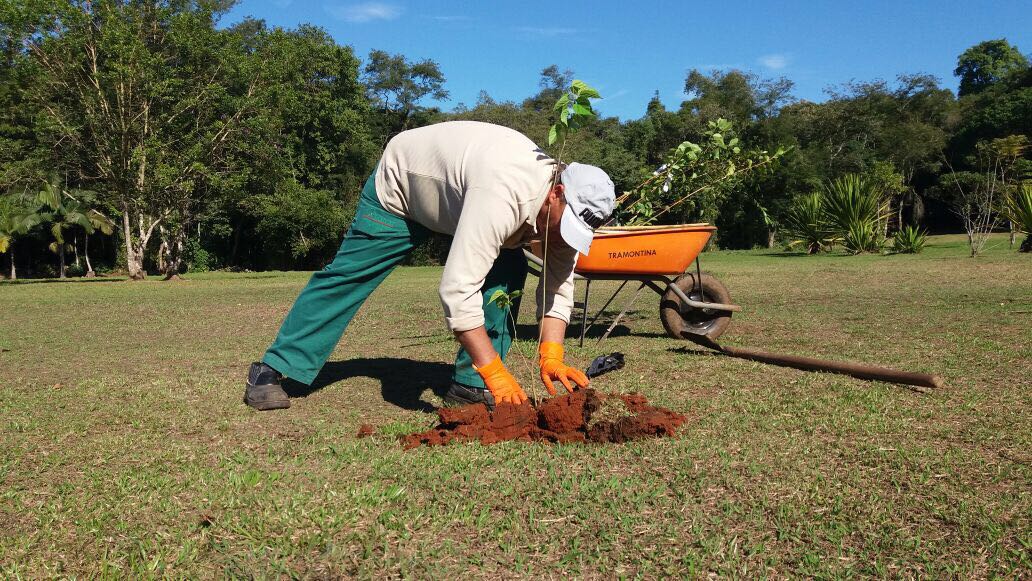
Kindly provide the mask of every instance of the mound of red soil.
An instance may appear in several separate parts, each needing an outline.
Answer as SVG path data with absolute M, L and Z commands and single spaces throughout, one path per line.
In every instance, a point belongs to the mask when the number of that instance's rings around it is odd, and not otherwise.
M 401 441 L 406 449 L 425 445 L 429 446 L 444 445 L 454 441 L 478 441 L 484 444 L 513 440 L 521 441 L 574 442 L 619 442 L 650 437 L 669 437 L 686 420 L 685 416 L 667 409 L 651 406 L 643 396 L 636 394 L 609 396 L 619 398 L 633 415 L 625 416 L 613 421 L 600 421 L 590 424 L 591 416 L 601 408 L 603 397 L 591 389 L 584 389 L 545 401 L 535 408 L 529 402 L 522 405 L 500 404 L 493 413 L 482 404 L 438 409 L 439 425 L 428 431 L 404 436 Z

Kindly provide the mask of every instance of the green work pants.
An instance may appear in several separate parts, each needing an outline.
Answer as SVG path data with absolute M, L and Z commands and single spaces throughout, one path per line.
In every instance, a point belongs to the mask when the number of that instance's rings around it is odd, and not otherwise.
M 420 224 L 395 216 L 384 209 L 376 197 L 374 177 L 370 176 L 363 188 L 355 217 L 333 261 L 322 270 L 315 272 L 295 302 L 283 323 L 274 342 L 265 353 L 262 361 L 293 380 L 309 385 L 313 382 L 361 305 L 394 268 L 419 244 L 429 237 L 430 231 Z M 483 287 L 485 326 L 494 347 L 504 360 L 512 342 L 518 302 L 512 308 L 512 321 L 504 311 L 488 301 L 492 294 L 499 289 L 509 293 L 523 288 L 527 273 L 527 263 L 520 249 L 503 249 L 487 276 Z M 471 356 L 460 348 L 456 358 L 454 380 L 469 386 L 484 388 L 484 383 L 472 366 Z

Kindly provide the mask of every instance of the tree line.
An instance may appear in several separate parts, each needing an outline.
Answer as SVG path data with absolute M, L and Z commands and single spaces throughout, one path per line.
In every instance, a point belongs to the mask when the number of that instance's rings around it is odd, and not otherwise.
M 387 140 L 402 130 L 453 119 L 480 120 L 513 127 L 544 146 L 554 119 L 553 106 L 569 85 L 574 73 L 552 64 L 522 102 L 498 101 L 483 90 L 475 103 L 444 110 L 438 105 L 450 96 L 438 64 L 374 50 L 363 60 L 315 25 L 284 29 L 253 19 L 221 27 L 232 0 L 90 1 L 36 0 L 0 6 L 0 251 L 7 255 L 6 275 L 54 276 L 116 270 L 137 279 L 153 273 L 171 277 L 192 269 L 316 269 L 331 258 L 354 212 L 359 192 Z M 847 174 L 861 175 L 887 195 L 893 230 L 910 224 L 941 231 L 963 228 L 963 209 L 970 192 L 983 190 L 988 166 L 1004 190 L 1028 178 L 1032 169 L 1028 140 L 1032 132 L 1032 67 L 1018 48 L 1001 39 L 983 42 L 958 55 L 959 92 L 955 95 L 929 74 L 902 74 L 893 81 L 852 82 L 831 89 L 823 104 L 796 99 L 791 80 L 763 78 L 743 70 L 688 71 L 681 106 L 669 111 L 656 94 L 639 120 L 590 119 L 566 140 L 564 158 L 604 167 L 622 193 L 647 180 L 682 142 L 713 138 L 714 128 L 728 122 L 743 148 L 784 152 L 771 167 L 750 174 L 720 196 L 703 197 L 663 216 L 659 222 L 712 221 L 720 228 L 717 243 L 726 248 L 773 246 L 783 239 L 800 200 Z M 448 243 L 439 237 L 420 250 L 415 260 L 437 260 Z

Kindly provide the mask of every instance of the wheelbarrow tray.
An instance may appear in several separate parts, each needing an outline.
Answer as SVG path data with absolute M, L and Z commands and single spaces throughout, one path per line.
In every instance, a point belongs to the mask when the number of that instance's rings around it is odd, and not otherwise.
M 579 255 L 574 278 L 585 281 L 584 300 L 574 306 L 582 309 L 580 343 L 582 347 L 587 329 L 593 325 L 626 285 L 633 280 L 640 284 L 634 296 L 617 316 L 599 341 L 605 340 L 647 286 L 661 296 L 661 313 L 665 302 L 678 301 L 686 307 L 707 313 L 722 312 L 731 313 L 743 310 L 737 305 L 707 300 L 702 288 L 703 275 L 698 263 L 698 256 L 717 228 L 708 224 L 685 224 L 665 226 L 612 227 L 596 229 L 589 255 Z M 590 323 L 586 320 L 591 282 L 604 280 L 622 281 L 620 286 L 609 298 Z M 524 252 L 532 266 L 531 273 L 539 277 L 542 267 L 542 244 L 535 240 Z M 696 261 L 696 273 L 692 275 L 687 273 L 692 261 Z M 682 288 L 683 280 L 691 281 L 693 286 Z M 674 338 L 689 338 L 680 332 Z M 728 296 L 725 288 L 722 295 Z M 697 333 L 689 328 L 688 333 Z M 722 288 L 722 284 L 713 279 Z
M 717 227 L 707 224 L 687 224 L 685 225 L 601 228 L 595 232 L 589 255 L 579 255 L 575 272 L 583 276 L 600 275 L 677 275 L 685 272 L 708 242 Z

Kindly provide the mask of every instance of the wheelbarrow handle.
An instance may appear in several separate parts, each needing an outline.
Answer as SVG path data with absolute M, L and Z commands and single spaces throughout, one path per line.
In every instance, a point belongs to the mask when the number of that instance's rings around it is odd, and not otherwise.
M 666 287 L 672 290 L 686 305 L 699 309 L 708 309 L 721 311 L 740 312 L 744 309 L 739 305 L 719 303 L 715 303 L 696 301 L 690 298 L 676 285 L 671 282 Z

